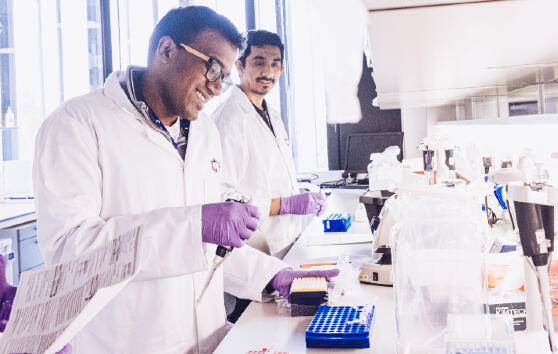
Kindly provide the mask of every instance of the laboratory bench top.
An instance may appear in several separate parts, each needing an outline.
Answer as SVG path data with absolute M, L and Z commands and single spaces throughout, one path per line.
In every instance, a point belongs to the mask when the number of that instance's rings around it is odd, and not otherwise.
M 21 224 L 31 221 L 35 221 L 36 217 L 34 201 L 31 199 L 29 200 L 16 200 L 10 201 L 0 202 L 0 229 L 2 229 Z
M 277 304 L 273 302 L 264 303 L 252 302 L 217 348 L 215 353 L 246 353 L 250 351 L 258 351 L 264 348 L 272 348 L 270 352 L 309 353 L 355 353 L 368 352 L 385 354 L 396 353 L 396 332 L 393 288 L 362 283 L 355 280 L 354 288 L 339 304 L 344 305 L 375 304 L 374 324 L 371 330 L 371 348 L 363 349 L 306 349 L 305 332 L 313 317 L 292 317 L 277 312 Z M 316 259 L 339 256 L 364 257 L 371 254 L 371 243 L 338 244 L 314 246 L 308 244 L 307 239 L 315 235 L 322 219 L 315 218 L 305 230 L 283 260 L 294 266 Z M 358 206 L 358 197 L 364 192 L 356 190 L 336 190 L 328 199 L 328 209 L 324 216 L 336 212 L 352 213 Z M 545 343 L 544 337 L 535 339 L 523 332 L 516 332 L 516 354 L 544 353 Z
M 313 317 L 290 317 L 289 315 L 276 313 L 277 304 L 273 302 L 267 303 L 252 302 L 221 343 L 214 353 L 228 353 L 232 352 L 245 353 L 251 350 L 259 350 L 272 347 L 273 351 L 295 353 L 307 352 L 312 353 L 324 351 L 331 353 L 337 352 L 331 349 L 306 349 L 305 342 L 305 332 Z M 345 304 L 361 305 L 374 303 L 376 307 L 374 316 L 376 323 L 372 330 L 372 345 L 375 353 L 394 353 L 395 329 L 394 304 L 391 287 L 387 287 L 362 284 L 355 280 L 355 289 L 351 293 Z M 318 259 L 343 255 L 348 256 L 368 256 L 371 252 L 371 243 L 340 244 L 313 246 L 308 245 L 308 239 L 315 237 L 321 227 L 321 219 L 315 218 L 305 230 L 284 259 L 284 261 L 294 266 Z M 352 213 L 358 206 L 358 197 L 364 192 L 359 190 L 335 190 L 328 199 L 328 208 L 324 216 L 335 212 Z M 352 221 L 352 225 L 348 232 L 361 229 L 359 223 L 367 224 L 367 221 Z M 369 352 L 371 349 L 340 349 L 339 352 Z M 381 325 L 377 324 L 381 317 Z

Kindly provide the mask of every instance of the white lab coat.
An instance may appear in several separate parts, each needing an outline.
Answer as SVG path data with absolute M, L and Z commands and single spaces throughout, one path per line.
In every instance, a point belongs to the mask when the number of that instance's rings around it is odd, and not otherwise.
M 264 234 L 272 255 L 277 254 L 296 239 L 309 220 L 308 216 L 288 215 L 268 216 L 271 203 L 271 199 L 299 194 L 299 190 L 295 175 L 294 164 L 290 142 L 279 114 L 268 105 L 268 111 L 275 135 L 271 131 L 257 112 L 248 98 L 238 86 L 234 85 L 228 99 L 216 109 L 212 116 L 220 132 L 223 149 L 223 190 L 224 198 L 234 197 L 239 195 L 251 198 L 253 204 L 259 208 L 260 213 L 263 217 L 259 225 L 259 229 Z
M 198 120 L 192 122 L 185 162 L 161 133 L 152 128 L 129 100 L 119 84 L 126 74 L 120 72 L 109 75 L 104 88 L 68 101 L 56 110 L 43 124 L 37 136 L 33 176 L 37 208 L 39 245 L 48 265 L 69 260 L 111 239 L 116 235 L 137 225 L 142 225 L 142 232 L 148 252 L 146 260 L 136 278 L 80 332 L 73 343 L 76 353 L 210 353 L 223 337 L 226 318 L 223 301 L 223 290 L 242 297 L 261 301 L 262 290 L 276 272 L 287 265 L 248 247 L 236 249 L 216 273 L 208 290 L 199 304 L 195 302 L 207 278 L 209 266 L 215 254 L 215 245 L 201 242 L 201 204 L 220 201 L 220 165 L 222 161 L 218 133 L 210 118 L 201 114 Z M 223 289 L 223 276 L 227 281 Z

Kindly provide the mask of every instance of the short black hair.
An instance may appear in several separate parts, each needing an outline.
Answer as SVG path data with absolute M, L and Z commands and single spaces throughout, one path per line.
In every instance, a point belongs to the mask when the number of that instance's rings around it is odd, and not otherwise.
M 252 30 L 247 32 L 246 39 L 244 46 L 238 59 L 239 59 L 244 67 L 246 63 L 246 58 L 250 55 L 251 51 L 251 46 L 262 47 L 260 46 L 268 45 L 275 46 L 279 48 L 281 53 L 281 64 L 283 64 L 284 54 L 284 46 L 279 36 L 275 33 L 264 30 Z
M 243 42 L 243 37 L 231 21 L 224 16 L 205 6 L 189 6 L 172 9 L 158 21 L 150 37 L 148 55 L 148 63 L 152 60 L 156 51 L 159 42 L 162 37 L 168 36 L 177 44 L 181 42 L 186 44 L 190 44 L 196 35 L 202 31 L 209 29 L 217 31 L 237 48 L 242 48 Z

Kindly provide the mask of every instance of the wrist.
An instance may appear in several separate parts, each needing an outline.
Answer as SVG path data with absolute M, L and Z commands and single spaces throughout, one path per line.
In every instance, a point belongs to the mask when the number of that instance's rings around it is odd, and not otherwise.
M 281 202 L 281 198 L 274 198 L 272 199 L 271 200 L 269 214 L 269 216 L 273 216 L 278 215 L 280 214 Z

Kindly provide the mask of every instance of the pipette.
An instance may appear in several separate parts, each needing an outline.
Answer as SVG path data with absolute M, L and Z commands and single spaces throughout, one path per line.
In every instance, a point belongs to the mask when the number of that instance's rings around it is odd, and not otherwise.
M 227 247 L 218 244 L 216 251 L 216 255 L 213 259 L 213 264 L 205 284 L 196 302 L 200 302 L 203 296 L 208 288 L 215 273 L 218 267 L 222 265 L 226 258 L 234 248 L 233 246 Z
M 233 246 L 226 247 L 222 245 L 218 245 L 216 249 L 216 255 L 213 259 L 213 263 L 209 273 L 208 277 L 204 286 L 196 302 L 200 302 L 202 298 L 210 284 L 213 277 L 216 271 L 224 262 L 227 256 L 231 253 L 234 248 Z M 233 199 L 226 199 L 227 202 L 233 201 L 234 202 L 245 203 L 249 201 L 247 198 L 243 197 L 239 200 Z

